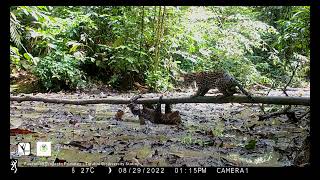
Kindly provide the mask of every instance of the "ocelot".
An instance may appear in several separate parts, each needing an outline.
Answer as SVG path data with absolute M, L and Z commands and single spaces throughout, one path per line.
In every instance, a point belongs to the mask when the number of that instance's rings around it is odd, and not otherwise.
M 185 87 L 190 85 L 195 81 L 198 87 L 198 88 L 197 92 L 191 97 L 202 96 L 203 96 L 211 89 L 217 88 L 219 92 L 223 94 L 225 96 L 231 96 L 236 93 L 238 92 L 236 88 L 237 87 L 239 88 L 241 92 L 247 96 L 250 100 L 254 100 L 251 96 L 235 78 L 225 71 L 221 70 L 218 71 L 204 72 L 202 72 L 185 74 L 183 75 L 184 83 Z

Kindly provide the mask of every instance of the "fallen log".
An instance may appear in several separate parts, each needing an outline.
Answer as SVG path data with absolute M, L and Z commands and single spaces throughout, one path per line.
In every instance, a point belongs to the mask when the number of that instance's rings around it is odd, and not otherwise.
M 299 105 L 310 106 L 310 97 L 299 97 L 277 96 L 252 96 L 255 100 L 254 102 L 245 96 L 241 95 L 236 95 L 234 96 L 221 98 L 221 96 L 205 96 L 192 98 L 188 97 L 173 97 L 175 98 L 167 97 L 163 97 L 161 104 L 167 103 L 171 104 L 186 103 L 254 103 L 272 104 L 283 105 Z M 80 105 L 93 104 L 130 104 L 130 98 L 123 99 L 110 97 L 106 98 L 92 99 L 81 99 L 75 100 L 67 99 L 47 98 L 31 96 L 11 96 L 9 101 L 15 101 L 19 102 L 26 101 L 35 101 L 47 103 L 66 104 Z M 156 98 L 141 98 L 136 101 L 137 104 L 154 104 L 158 102 L 160 98 L 154 97 Z

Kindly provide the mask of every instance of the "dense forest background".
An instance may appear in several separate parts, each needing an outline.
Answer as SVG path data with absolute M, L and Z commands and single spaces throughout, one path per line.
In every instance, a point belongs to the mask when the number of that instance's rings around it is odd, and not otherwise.
M 128 90 L 133 88 L 133 83 L 137 82 L 147 85 L 155 91 L 165 91 L 174 89 L 179 74 L 186 72 L 207 71 L 222 68 L 230 72 L 247 86 L 258 85 L 273 87 L 280 87 L 290 81 L 292 86 L 300 87 L 308 84 L 310 73 L 310 35 L 310 8 L 305 6 L 243 7 L 232 6 L 228 7 L 166 7 L 162 6 L 108 7 L 43 7 L 20 6 L 10 8 L 10 78 L 12 84 L 18 84 L 18 88 L 25 92 L 29 90 L 54 91 L 83 89 L 88 87 L 92 84 L 102 84 L 114 89 Z M 294 79 L 290 80 L 294 73 Z
M 270 7 L 242 6 L 195 7 L 191 6 L 176 7 L 154 6 L 81 7 L 75 6 L 20 6 L 10 8 L 10 159 L 19 159 L 19 166 L 32 167 L 39 163 L 53 163 L 56 168 L 57 163 L 73 167 L 74 163 L 92 167 L 98 165 L 116 166 L 129 165 L 151 167 L 281 167 L 297 166 L 304 167 L 310 165 L 310 29 L 310 7 L 302 6 L 274 6 Z M 216 94 L 223 94 L 224 83 L 216 84 L 218 91 L 210 91 L 203 98 L 192 98 L 195 93 L 194 89 L 182 85 L 183 74 L 191 72 L 212 71 L 219 69 L 226 70 L 243 84 L 244 88 L 237 87 L 247 96 L 235 96 L 225 99 Z M 50 142 L 50 156 L 41 157 L 32 150 L 27 154 L 18 151 L 21 142 Z M 198 90 L 204 89 L 213 88 L 210 84 L 198 83 Z M 215 82 L 226 82 L 228 78 L 221 79 Z M 153 102 L 158 104 L 152 108 Z

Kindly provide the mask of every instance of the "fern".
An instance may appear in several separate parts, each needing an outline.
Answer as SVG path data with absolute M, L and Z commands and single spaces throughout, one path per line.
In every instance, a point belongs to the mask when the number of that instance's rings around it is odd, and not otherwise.
M 10 13 L 10 33 L 11 41 L 15 43 L 14 44 L 18 47 L 21 47 L 22 46 L 20 32 L 19 34 L 18 28 L 20 25 L 18 21 L 16 19 L 14 14 L 12 13 Z

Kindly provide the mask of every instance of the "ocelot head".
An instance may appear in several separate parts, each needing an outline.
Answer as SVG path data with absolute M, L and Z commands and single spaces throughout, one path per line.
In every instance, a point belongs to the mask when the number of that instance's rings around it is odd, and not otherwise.
M 237 88 L 237 81 L 232 77 L 228 75 L 228 79 L 229 79 L 228 83 L 226 83 L 226 90 L 228 94 L 228 95 L 232 95 L 236 93 L 240 93 L 240 92 Z

